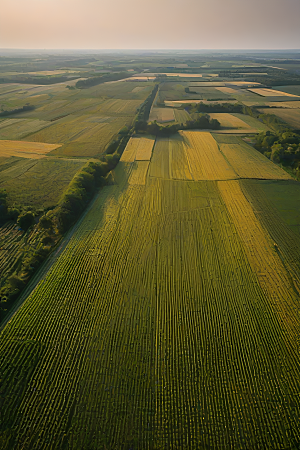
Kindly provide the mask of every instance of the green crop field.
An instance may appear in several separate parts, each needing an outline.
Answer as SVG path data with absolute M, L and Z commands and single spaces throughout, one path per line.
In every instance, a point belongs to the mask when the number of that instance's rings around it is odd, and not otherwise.
M 254 214 L 237 181 L 182 181 L 147 177 L 145 184 L 135 174 L 134 163 L 120 163 L 116 171 L 117 184 L 104 188 L 64 251 L 44 279 L 3 331 L 0 343 L 1 390 L 7 400 L 2 405 L 2 423 L 1 448 L 39 448 L 50 444 L 55 448 L 118 448 L 122 447 L 199 449 L 209 445 L 219 448 L 240 448 L 246 444 L 252 448 L 274 446 L 287 448 L 291 440 L 299 439 L 295 413 L 300 409 L 296 379 L 299 375 L 297 345 L 294 339 L 300 319 L 294 311 L 299 297 L 297 279 L 292 289 L 288 269 L 274 249 L 273 242 Z M 270 278 L 259 271 L 261 260 Z M 264 413 L 271 408 L 273 421 Z M 278 295 L 283 296 L 284 302 L 278 305 Z M 275 283 L 279 284 L 278 294 L 274 294 Z M 286 429 L 293 430 L 292 434 L 285 434 Z M 22 361 L 22 372 L 17 369 Z
M 85 160 L 64 160 L 52 158 L 45 158 L 36 160 L 12 157 L 7 159 L 4 163 L 0 164 L 0 189 L 6 189 L 8 196 L 8 201 L 9 205 L 20 204 L 37 208 L 47 208 L 55 206 L 75 174 L 85 164 Z

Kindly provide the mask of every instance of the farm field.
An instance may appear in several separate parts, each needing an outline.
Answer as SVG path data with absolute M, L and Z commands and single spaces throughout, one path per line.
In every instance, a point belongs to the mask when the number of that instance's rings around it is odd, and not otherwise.
M 0 122 L 0 140 L 15 139 L 20 139 L 50 125 L 51 123 L 43 120 L 15 119 L 7 119 Z
M 244 129 L 251 128 L 244 120 L 232 114 L 224 113 L 210 113 L 209 116 L 210 114 L 211 119 L 215 119 L 219 121 L 221 126 L 221 128 L 231 128 L 238 129 L 240 128 Z
M 56 149 L 62 145 L 58 144 L 49 144 L 33 142 L 29 142 L 9 140 L 0 140 L 0 157 L 5 157 L 5 158 L 13 156 L 18 157 L 34 159 L 38 159 L 43 158 L 51 151 Z
M 0 163 L 0 189 L 6 189 L 8 196 L 8 202 L 9 206 L 18 205 L 24 205 L 37 208 L 49 208 L 55 206 L 65 190 L 75 175 L 85 163 L 86 161 L 81 159 L 77 160 L 65 160 L 53 158 L 31 159 L 13 157 L 6 158 L 4 162 Z
M 276 122 L 268 127 L 258 119 L 244 114 L 219 112 L 208 114 L 221 122 L 221 130 L 196 130 L 193 126 L 170 135 L 171 127 L 151 136 L 149 122 L 177 125 L 199 117 L 194 107 L 184 110 L 185 103 L 240 103 L 235 108 L 214 106 L 215 111 L 245 110 L 241 104 L 254 106 L 269 114 L 276 110 L 298 123 L 300 75 L 297 64 L 287 64 L 298 52 L 232 52 L 232 60 L 221 52 L 177 51 L 89 51 L 25 53 L 21 59 L 14 51 L 2 50 L 0 60 L 0 450 L 296 450 L 300 444 L 299 349 L 300 311 L 300 182 L 246 142 L 254 143 L 256 133 L 276 132 Z M 79 78 L 56 83 L 53 77 L 76 75 L 87 82 L 76 85 Z M 101 75 L 114 80 L 116 72 L 125 79 L 97 84 Z M 23 220 L 28 211 L 31 223 L 27 231 Z M 292 176 L 298 176 L 296 152 Z M 268 61 L 279 66 L 282 58 L 284 70 L 268 65 Z M 265 97 L 251 91 L 273 91 Z M 18 76 L 23 83 L 10 82 Z
M 218 142 L 220 150 L 226 159 L 233 168 L 237 175 L 241 178 L 275 179 L 291 179 L 290 175 L 274 164 L 266 157 L 247 144 L 241 139 L 236 144 L 236 137 L 234 140 L 235 143 L 231 143 L 224 141 L 227 143 L 222 143 L 222 137 L 218 138 L 216 134 L 214 136 Z
M 275 115 L 291 126 L 296 129 L 300 129 L 300 109 L 278 108 L 267 108 L 265 109 L 260 109 L 259 111 L 266 114 L 273 114 Z
M 116 184 L 104 188 L 58 260 L 1 334 L 0 349 L 1 390 L 9 394 L 1 416 L 7 430 L 0 436 L 3 450 L 12 441 L 17 448 L 33 449 L 50 444 L 58 447 L 64 442 L 71 448 L 137 446 L 144 448 L 174 447 L 196 449 L 207 446 L 222 448 L 241 448 L 245 443 L 252 448 L 273 446 L 286 448 L 300 437 L 295 417 L 300 408 L 297 380 L 299 373 L 296 339 L 299 322 L 296 306 L 299 299 L 298 278 L 282 261 L 274 246 L 274 240 L 262 225 L 244 194 L 243 180 L 213 181 L 209 162 L 202 173 L 202 181 L 164 179 L 150 176 L 156 148 L 167 141 L 162 139 L 155 147 L 148 174 L 146 161 L 119 164 L 115 172 Z M 215 158 L 213 139 L 201 132 L 201 143 Z M 181 139 L 200 142 L 196 132 L 188 132 Z M 180 153 L 180 140 L 171 147 L 170 154 Z M 270 402 L 275 420 L 271 421 L 265 411 Z M 290 436 L 284 432 L 287 428 L 294 431 Z M 21 357 L 22 373 L 17 368 Z
M 184 123 L 191 118 L 188 112 L 184 110 L 176 109 L 174 109 L 174 113 L 176 122 L 185 124 Z
M 252 128 L 257 130 L 261 132 L 265 132 L 270 130 L 268 126 L 261 122 L 260 120 L 248 115 L 237 113 L 233 113 L 232 115 L 238 118 L 244 122 Z
M 282 96 L 293 97 L 299 97 L 296 95 L 281 91 L 272 89 L 260 88 L 258 89 L 248 89 L 249 91 L 262 96 L 265 97 L 274 97 L 278 96 L 278 97 Z
M 120 161 L 122 162 L 147 161 L 151 160 L 152 151 L 155 141 L 155 139 L 147 137 L 131 137 L 127 144 L 127 145 L 121 157 Z
M 161 108 L 155 107 L 151 110 L 149 118 L 149 122 L 155 121 L 155 120 L 159 123 L 172 122 L 175 120 L 174 113 L 173 109 L 169 108 Z

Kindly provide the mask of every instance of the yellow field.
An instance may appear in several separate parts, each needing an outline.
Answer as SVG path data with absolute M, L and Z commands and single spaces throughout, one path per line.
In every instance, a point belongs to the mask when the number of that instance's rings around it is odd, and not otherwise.
M 169 156 L 169 138 L 157 138 L 153 151 L 149 171 L 149 176 L 152 177 L 159 178 L 170 179 Z
M 237 176 L 233 169 L 228 165 L 224 157 L 221 153 L 216 142 L 209 132 L 202 132 L 192 131 L 190 132 L 182 132 L 180 133 L 185 141 L 186 149 L 190 170 L 194 180 L 196 181 L 201 180 L 219 180 L 236 179 Z
M 155 120 L 160 123 L 169 122 L 171 122 L 175 120 L 174 113 L 173 109 L 169 108 L 157 108 L 155 107 L 151 109 L 151 112 L 149 118 L 149 122 L 155 121 Z
M 149 161 L 135 161 L 133 165 L 131 174 L 129 178 L 128 183 L 131 185 L 145 185 L 146 183 L 146 178 L 148 170 L 149 165 Z
M 151 159 L 152 151 L 155 141 L 154 139 L 148 138 L 144 138 L 134 137 L 129 140 L 125 149 L 119 161 L 126 162 L 143 161 L 147 161 Z
M 0 140 L 0 157 L 9 157 L 14 156 L 33 159 L 37 159 L 44 158 L 46 154 L 55 149 L 62 146 L 59 144 L 52 144 L 32 142 L 16 141 Z
M 298 96 L 281 91 L 270 89 L 264 88 L 261 88 L 257 89 L 248 89 L 248 91 L 255 93 L 262 96 L 267 97 L 271 96 L 274 97 L 279 96 L 298 97 Z
M 297 337 L 298 333 L 294 326 L 299 327 L 299 318 L 296 324 L 295 315 L 293 322 L 290 318 L 296 303 L 298 304 L 298 296 L 291 286 L 289 276 L 280 258 L 276 252 L 276 248 L 273 242 L 256 217 L 251 205 L 245 197 L 241 189 L 238 181 L 230 181 L 228 182 L 218 182 L 218 187 L 229 212 L 236 227 L 239 235 L 244 245 L 248 259 L 252 269 L 256 275 L 263 291 L 271 301 L 269 307 L 274 309 L 289 328 L 291 334 Z
M 139 138 L 139 142 L 136 154 L 135 160 L 138 161 L 148 161 L 151 159 L 152 151 L 155 141 L 154 139 L 146 138 Z
M 183 180 L 193 180 L 191 173 L 186 153 L 185 145 L 183 140 L 179 138 L 173 138 L 169 140 L 169 168 L 170 178 L 174 179 Z
M 139 143 L 139 138 L 130 138 L 122 155 L 120 159 L 120 161 L 125 162 L 134 162 L 137 150 Z
M 220 144 L 220 149 L 239 177 L 244 178 L 271 179 L 291 179 L 290 175 L 277 166 L 256 150 L 242 141 L 241 144 Z
M 210 117 L 219 121 L 221 125 L 221 127 L 227 128 L 248 129 L 251 127 L 242 120 L 228 113 L 209 113 Z
M 234 94 L 238 92 L 234 89 L 227 87 L 216 87 L 216 89 L 224 93 Z

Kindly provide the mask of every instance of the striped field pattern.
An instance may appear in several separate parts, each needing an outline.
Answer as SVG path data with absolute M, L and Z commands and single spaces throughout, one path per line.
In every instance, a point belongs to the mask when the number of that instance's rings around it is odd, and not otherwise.
M 295 449 L 300 443 L 299 416 L 300 412 L 299 383 L 300 370 L 298 345 L 299 327 L 299 276 L 284 259 L 244 193 L 245 188 L 209 133 L 188 132 L 175 142 L 158 138 L 150 161 L 120 162 L 115 171 L 113 185 L 104 187 L 55 263 L 0 335 L 0 448 L 4 450 L 63 449 L 150 449 Z M 272 222 L 280 221 L 274 212 Z

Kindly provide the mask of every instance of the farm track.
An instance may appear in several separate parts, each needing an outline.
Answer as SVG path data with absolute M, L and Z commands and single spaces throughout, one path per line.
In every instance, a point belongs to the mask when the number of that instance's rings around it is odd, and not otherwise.
M 144 185 L 135 175 L 131 164 L 120 162 L 115 173 L 116 184 L 102 190 L 70 237 L 53 265 L 0 336 L 0 391 L 1 423 L 0 446 L 4 449 L 84 449 L 193 449 L 296 448 L 300 440 L 299 423 L 299 359 L 296 347 L 298 316 L 293 308 L 298 300 L 283 273 L 280 259 L 274 251 L 273 281 L 283 283 L 281 294 L 285 299 L 282 309 L 273 295 L 273 288 L 263 285 L 253 260 L 256 256 L 249 246 L 255 244 L 265 251 L 260 239 L 268 240 L 249 206 L 243 219 L 238 215 L 239 207 L 248 203 L 239 187 L 239 181 L 177 181 L 146 177 Z M 242 222 L 250 217 L 260 234 L 250 243 Z M 229 194 L 234 196 L 234 202 L 227 202 Z

